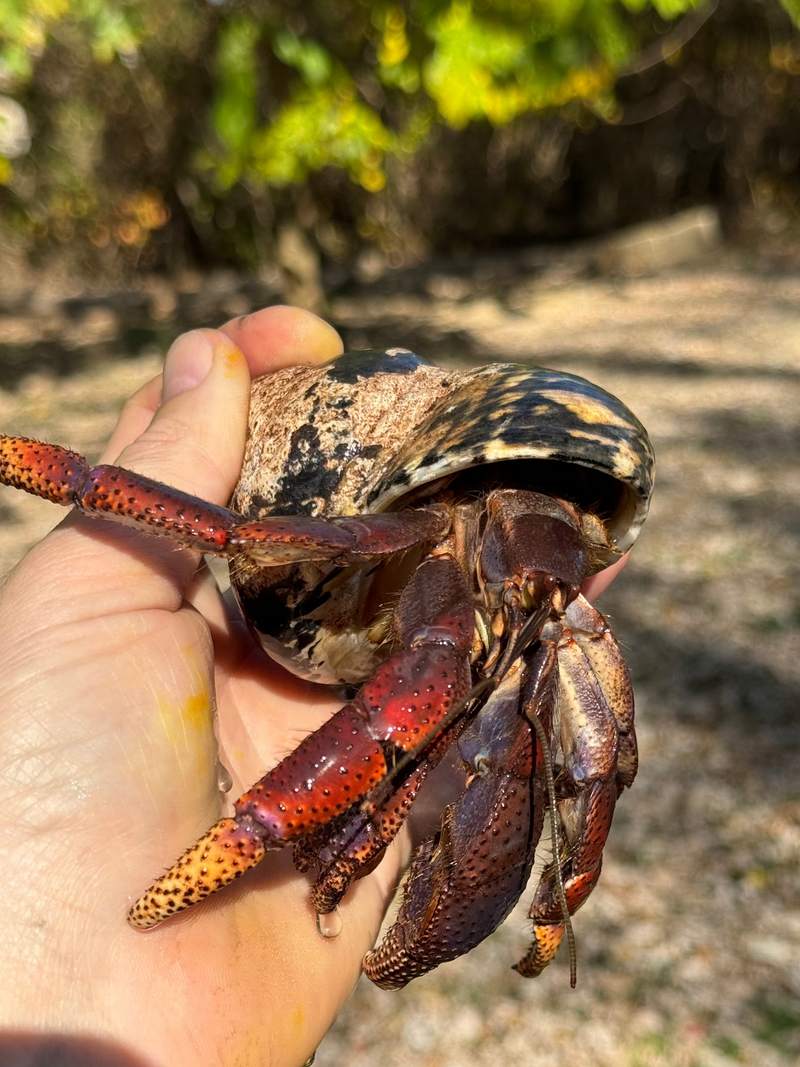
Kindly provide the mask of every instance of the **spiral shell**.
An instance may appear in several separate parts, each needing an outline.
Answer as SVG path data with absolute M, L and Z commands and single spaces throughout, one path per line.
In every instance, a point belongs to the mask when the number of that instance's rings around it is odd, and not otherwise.
M 405 349 L 351 351 L 320 367 L 293 367 L 254 382 L 249 440 L 243 472 L 231 506 L 254 519 L 273 514 L 339 515 L 395 510 L 477 467 L 487 484 L 505 484 L 509 477 L 521 488 L 543 489 L 572 500 L 604 517 L 613 547 L 606 564 L 632 546 L 647 515 L 653 483 L 654 453 L 645 428 L 621 401 L 585 379 L 559 371 L 501 363 L 463 372 L 442 369 Z

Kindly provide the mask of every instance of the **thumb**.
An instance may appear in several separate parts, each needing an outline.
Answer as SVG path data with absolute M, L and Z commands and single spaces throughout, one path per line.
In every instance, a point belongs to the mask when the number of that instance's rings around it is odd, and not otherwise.
M 240 349 L 223 332 L 212 330 L 196 330 L 179 337 L 168 351 L 164 367 L 161 402 L 147 428 L 111 462 L 212 503 L 225 504 L 233 488 L 240 469 L 244 450 L 251 379 L 247 363 Z
M 102 462 L 112 463 L 214 504 L 225 504 L 235 483 L 242 461 L 247 425 L 251 373 L 242 352 L 228 337 L 216 330 L 197 330 L 179 337 L 168 353 L 163 376 L 162 401 L 145 424 L 140 435 L 118 454 L 112 443 L 102 457 Z M 198 554 L 176 550 L 168 538 L 142 537 L 136 529 L 74 512 L 32 551 L 18 580 L 28 582 L 32 567 L 38 578 L 29 596 L 43 600 L 45 610 L 30 613 L 32 621 L 40 616 L 48 626 L 146 608 L 177 609 L 197 567 Z

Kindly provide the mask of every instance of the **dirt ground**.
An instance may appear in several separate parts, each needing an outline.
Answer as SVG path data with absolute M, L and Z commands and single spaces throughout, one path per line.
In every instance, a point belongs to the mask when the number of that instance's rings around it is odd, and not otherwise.
M 580 983 L 573 993 L 562 958 L 538 980 L 525 981 L 510 970 L 528 942 L 524 904 L 481 948 L 394 994 L 363 982 L 317 1052 L 318 1067 L 474 1067 L 505 1062 L 550 1067 L 784 1067 L 800 1062 L 800 469 L 800 270 L 768 268 L 727 250 L 657 277 L 612 279 L 564 264 L 497 275 L 497 264 L 467 275 L 447 267 L 431 270 L 394 289 L 380 286 L 332 299 L 330 312 L 350 347 L 405 344 L 434 359 L 530 361 L 590 377 L 626 401 L 650 429 L 659 459 L 654 507 L 628 571 L 601 602 L 625 648 L 636 687 L 642 770 L 619 806 L 600 886 L 576 920 Z M 69 301 L 16 294 L 0 316 L 0 424 L 5 430 L 55 440 L 96 456 L 125 397 L 157 370 L 164 342 L 180 328 L 246 310 L 264 295 L 225 276 L 185 281 L 177 295 L 149 281 L 132 297 Z M 54 507 L 4 489 L 0 493 L 0 574 L 59 518 Z

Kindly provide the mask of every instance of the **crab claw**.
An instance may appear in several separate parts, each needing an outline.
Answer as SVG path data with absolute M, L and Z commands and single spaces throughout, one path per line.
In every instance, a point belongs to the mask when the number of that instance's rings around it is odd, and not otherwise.
M 143 895 L 129 911 L 128 922 L 139 930 L 151 928 L 177 912 L 199 901 L 239 877 L 248 869 L 257 865 L 266 853 L 263 836 L 248 817 L 238 819 L 224 818 L 218 822 L 160 878 Z
M 408 811 L 408 781 L 416 783 L 421 762 L 415 754 L 421 739 L 426 742 L 425 774 L 447 749 L 435 736 L 438 726 L 460 726 L 458 717 L 449 725 L 448 714 L 461 706 L 470 691 L 471 675 L 468 657 L 474 629 L 474 608 L 461 567 L 451 558 L 425 559 L 409 582 L 394 614 L 401 645 L 384 663 L 350 703 L 346 704 L 234 803 L 235 817 L 221 820 L 135 903 L 128 916 L 132 926 L 145 929 L 200 901 L 260 862 L 266 851 L 299 844 L 304 858 L 309 854 L 302 844 L 311 840 L 321 853 L 320 830 L 329 827 L 342 828 L 350 817 L 353 827 L 376 840 L 374 850 L 356 832 L 352 849 L 344 857 L 336 888 L 342 896 L 351 878 L 388 845 Z M 382 785 L 389 791 L 375 820 L 362 825 L 360 817 L 376 801 L 373 795 Z M 394 780 L 406 763 L 412 770 Z M 311 850 L 312 861 L 321 857 Z
M 467 791 L 444 811 L 439 832 L 423 841 L 413 859 L 397 919 L 379 946 L 364 959 L 364 972 L 369 979 L 384 989 L 400 989 L 413 979 L 471 950 L 499 926 L 519 899 L 526 886 L 543 821 L 540 783 L 530 784 L 536 747 L 528 720 L 520 713 L 521 691 L 528 668 L 509 671 L 458 745 L 468 777 Z

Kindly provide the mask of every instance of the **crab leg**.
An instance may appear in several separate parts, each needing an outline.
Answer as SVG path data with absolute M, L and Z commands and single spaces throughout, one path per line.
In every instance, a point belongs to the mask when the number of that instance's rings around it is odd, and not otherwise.
M 634 700 L 630 676 L 615 638 L 606 620 L 583 596 L 579 596 L 568 608 L 565 614 L 565 621 L 574 640 L 581 651 L 608 708 L 614 718 L 618 734 L 617 768 L 616 775 L 620 792 L 623 787 L 631 787 L 638 767 L 638 755 L 634 722 Z
M 463 727 L 472 690 L 461 697 L 464 712 L 456 715 L 449 724 L 443 719 L 414 743 L 404 746 L 403 755 L 390 776 L 386 777 L 361 804 L 354 807 L 342 818 L 295 845 L 294 860 L 300 870 L 319 865 L 320 873 L 312 890 L 311 901 L 319 914 L 331 912 L 339 903 L 353 879 L 367 873 L 396 835 L 408 814 L 425 777 L 439 762 Z M 394 617 L 394 627 L 405 642 L 413 644 L 421 640 L 447 641 L 455 635 L 462 653 L 469 651 L 468 633 L 475 614 L 461 569 L 449 555 L 441 552 L 427 559 L 419 566 L 402 596 Z M 455 609 L 443 615 L 440 607 L 450 599 Z
M 413 859 L 398 917 L 379 946 L 365 957 L 364 974 L 383 988 L 396 989 L 441 964 L 471 950 L 497 928 L 517 902 L 527 883 L 543 821 L 543 780 L 533 775 L 534 761 L 541 757 L 529 721 L 521 712 L 522 692 L 527 689 L 529 701 L 542 705 L 542 716 L 548 718 L 554 680 L 546 662 L 550 650 L 541 645 L 527 663 L 521 660 L 511 668 L 470 727 L 462 734 L 458 748 L 468 773 L 468 786 L 462 797 L 444 811 L 439 832 L 421 843 Z
M 145 929 L 204 898 L 259 863 L 266 851 L 302 840 L 365 802 L 376 787 L 390 781 L 407 753 L 415 751 L 471 688 L 469 659 L 474 629 L 474 609 L 461 569 L 451 558 L 427 559 L 416 571 L 402 597 L 394 620 L 401 648 L 389 657 L 351 703 L 347 704 L 236 802 L 234 817 L 221 820 L 140 898 L 128 915 L 132 925 Z M 408 769 L 401 775 L 401 784 L 408 779 Z
M 174 544 L 228 557 L 245 552 L 263 567 L 306 561 L 329 561 L 340 566 L 400 551 L 445 534 L 450 524 L 445 508 L 433 507 L 396 514 L 329 518 L 271 517 L 253 523 L 238 514 L 119 467 L 104 464 L 93 468 L 76 452 L 24 438 L 0 436 L 0 482 L 66 506 L 73 505 L 89 516 L 108 519 L 147 532 L 168 537 Z
M 0 482 L 66 506 L 73 505 L 88 515 L 100 516 L 156 533 L 169 535 L 177 543 L 213 552 L 224 546 L 230 529 L 238 518 L 234 513 L 164 486 L 155 481 L 114 466 L 102 465 L 91 468 L 82 456 L 63 448 L 20 437 L 0 436 Z
M 556 645 L 559 672 L 558 705 L 561 718 L 561 744 L 569 793 L 558 802 L 559 818 L 569 844 L 560 868 L 567 908 L 570 916 L 583 904 L 599 880 L 603 854 L 619 792 L 633 781 L 636 769 L 636 748 L 633 724 L 633 698 L 628 673 L 617 645 L 604 618 L 581 597 L 566 613 L 565 621 L 575 626 L 574 630 L 565 624 Z M 529 913 L 534 922 L 532 947 L 515 968 L 523 976 L 537 976 L 553 959 L 565 933 L 562 909 L 556 890 L 558 879 L 553 864 L 544 871 Z
M 568 858 L 561 867 L 567 910 L 571 916 L 582 906 L 596 885 L 601 872 L 602 856 L 613 816 L 616 797 L 616 783 L 612 782 L 596 782 L 571 802 L 563 801 L 558 805 L 562 824 L 575 823 L 580 829 L 579 837 L 572 843 Z M 562 906 L 556 894 L 557 883 L 555 869 L 552 865 L 543 872 L 529 915 L 533 920 L 533 942 L 527 954 L 513 968 L 524 977 L 537 976 L 553 960 L 565 934 Z

